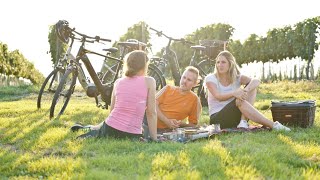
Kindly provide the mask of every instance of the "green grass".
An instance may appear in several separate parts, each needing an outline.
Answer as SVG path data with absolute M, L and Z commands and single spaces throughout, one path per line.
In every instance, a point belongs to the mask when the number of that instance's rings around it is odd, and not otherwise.
M 317 107 L 314 126 L 306 129 L 294 127 L 291 132 L 280 132 L 268 131 L 253 133 L 236 133 L 220 135 L 208 140 L 201 140 L 185 144 L 169 142 L 161 143 L 150 143 L 132 142 L 127 140 L 99 139 L 75 140 L 82 132 L 73 133 L 68 129 L 76 122 L 95 124 L 100 122 L 108 115 L 109 111 L 96 108 L 94 100 L 80 95 L 73 97 L 66 111 L 59 120 L 49 120 L 48 107 L 47 105 L 40 110 L 36 109 L 37 87 L 28 86 L 0 88 L 0 179 L 183 179 L 320 179 L 320 120 L 319 115 L 320 85 L 310 82 L 300 82 L 296 84 L 289 82 L 282 82 L 273 84 L 264 84 L 260 86 L 255 106 L 260 109 L 262 113 L 271 119 L 270 100 L 290 100 L 313 99 L 317 100 Z M 208 111 L 205 107 L 202 114 L 201 124 L 209 122 Z

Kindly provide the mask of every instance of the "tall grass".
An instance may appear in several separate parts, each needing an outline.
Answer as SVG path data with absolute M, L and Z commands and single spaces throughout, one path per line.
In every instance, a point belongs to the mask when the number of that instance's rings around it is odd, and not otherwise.
M 314 126 L 306 129 L 293 127 L 291 132 L 281 132 L 267 131 L 252 133 L 232 133 L 216 136 L 209 139 L 201 140 L 184 144 L 171 142 L 157 143 L 150 143 L 134 142 L 126 140 L 102 139 L 75 140 L 77 136 L 84 132 L 72 132 L 68 129 L 76 122 L 87 124 L 95 124 L 100 122 L 108 115 L 109 111 L 96 108 L 94 99 L 88 98 L 84 94 L 73 97 L 65 113 L 57 120 L 49 120 L 48 107 L 38 110 L 36 108 L 37 87 L 30 86 L 1 88 L 0 103 L 0 179 L 183 179 L 320 179 L 320 138 L 319 99 L 320 85 L 310 82 L 300 82 L 296 84 L 289 82 L 282 82 L 271 84 L 262 84 L 259 89 L 256 105 L 267 117 L 271 118 L 270 105 L 270 100 L 290 100 L 313 99 L 317 100 L 317 110 Z M 208 110 L 204 107 L 200 124 L 209 123 Z

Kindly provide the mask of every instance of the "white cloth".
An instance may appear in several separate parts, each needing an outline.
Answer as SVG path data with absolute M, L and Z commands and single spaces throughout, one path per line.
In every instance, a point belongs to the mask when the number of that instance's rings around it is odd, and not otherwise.
M 218 81 L 217 77 L 213 74 L 210 74 L 206 76 L 204 81 L 205 85 L 206 88 L 206 82 L 211 82 L 215 84 L 217 87 L 218 92 L 223 94 L 228 93 L 237 89 L 241 86 L 240 79 L 241 75 L 238 77 L 234 83 L 229 85 L 230 86 L 224 86 Z M 208 97 L 208 103 L 209 111 L 209 115 L 211 115 L 218 112 L 229 103 L 233 100 L 234 100 L 234 97 L 224 101 L 220 101 L 215 98 L 209 91 L 207 91 Z

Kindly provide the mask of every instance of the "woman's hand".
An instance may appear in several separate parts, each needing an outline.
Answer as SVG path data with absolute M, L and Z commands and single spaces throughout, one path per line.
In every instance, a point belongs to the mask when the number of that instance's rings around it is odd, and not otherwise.
M 243 102 L 243 100 L 237 99 L 236 100 L 236 105 L 237 107 L 241 107 L 241 106 Z
M 248 96 L 247 93 L 247 91 L 243 89 L 239 88 L 238 89 L 234 91 L 233 96 L 238 99 L 241 100 L 246 100 Z

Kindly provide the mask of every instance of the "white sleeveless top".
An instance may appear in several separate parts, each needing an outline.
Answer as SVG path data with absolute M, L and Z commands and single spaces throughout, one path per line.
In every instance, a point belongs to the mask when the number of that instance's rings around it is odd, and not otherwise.
M 206 88 L 206 82 L 210 82 L 214 83 L 217 87 L 218 92 L 223 94 L 225 93 L 228 93 L 237 89 L 241 86 L 240 79 L 241 75 L 238 77 L 234 83 L 227 86 L 223 86 L 218 80 L 216 76 L 214 74 L 210 74 L 205 77 L 204 85 Z M 229 103 L 236 98 L 233 97 L 225 101 L 221 101 L 217 100 L 207 89 L 208 99 L 209 116 L 210 115 L 211 115 L 218 112 L 222 109 Z

